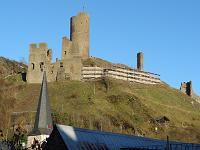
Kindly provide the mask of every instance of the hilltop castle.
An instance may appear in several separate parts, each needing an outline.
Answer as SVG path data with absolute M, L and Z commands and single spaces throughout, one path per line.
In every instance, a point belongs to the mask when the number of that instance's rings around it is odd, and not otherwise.
M 47 44 L 45 43 L 40 43 L 39 45 L 35 44 L 30 44 L 30 48 L 29 63 L 28 68 L 27 81 L 30 83 L 41 83 L 43 74 L 43 71 L 46 71 L 47 75 L 47 79 L 49 82 L 53 81 L 66 79 L 75 80 L 81 80 L 82 59 L 86 59 L 89 58 L 89 17 L 86 13 L 81 12 L 77 16 L 71 17 L 70 30 L 70 39 L 66 38 L 68 37 L 63 37 L 62 42 L 62 56 L 61 61 L 57 59 L 55 63 L 52 63 L 52 50 L 48 48 Z
M 99 65 L 93 65 L 87 66 L 89 65 L 84 65 L 83 61 L 90 59 L 96 59 L 95 57 L 91 58 L 89 54 L 89 22 L 90 22 L 88 14 L 83 11 L 76 16 L 71 17 L 70 28 L 70 39 L 63 37 L 62 42 L 62 51 L 61 60 L 56 59 L 56 63 L 52 63 L 52 50 L 48 48 L 47 44 L 45 43 L 34 44 L 30 44 L 30 49 L 29 62 L 27 76 L 27 83 L 41 83 L 44 70 L 46 73 L 48 82 L 56 81 L 71 80 L 88 80 L 105 77 L 109 77 L 117 79 L 146 84 L 156 84 L 161 83 L 160 79 L 157 74 L 150 73 L 148 72 L 144 72 L 144 56 L 141 52 L 137 54 L 137 69 L 133 69 L 124 65 L 120 65 L 110 64 L 105 66 Z

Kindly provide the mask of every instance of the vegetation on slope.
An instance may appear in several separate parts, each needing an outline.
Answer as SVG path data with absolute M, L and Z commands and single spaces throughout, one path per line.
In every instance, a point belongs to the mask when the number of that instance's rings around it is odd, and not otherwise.
M 94 57 L 90 57 L 92 58 L 89 58 L 85 60 L 82 62 L 84 66 L 93 66 L 91 67 L 95 66 L 107 68 L 108 67 L 120 67 L 130 69 L 130 67 L 126 65 L 122 64 L 111 63 L 111 62 L 98 58 Z
M 10 76 L 11 75 L 16 75 L 23 72 L 26 72 L 27 68 L 27 66 L 25 64 L 21 62 L 21 63 L 11 60 L 7 59 L 3 57 L 0 57 L 0 78 L 6 78 Z
M 199 125 L 200 127 L 200 105 L 176 89 L 173 89 L 166 85 L 146 85 L 131 83 L 108 79 L 101 79 L 103 80 L 88 82 L 71 81 L 51 83 L 48 84 L 50 100 L 55 123 L 71 125 L 79 127 L 123 133 L 132 134 L 165 139 L 168 134 L 172 140 L 176 140 L 188 142 L 200 142 L 199 132 L 200 133 Z M 20 90 L 16 92 L 15 99 L 16 99 L 15 104 L 14 111 L 35 111 L 39 97 L 40 85 L 36 84 L 23 84 Z M 164 124 L 160 124 L 150 121 L 159 116 L 165 116 L 169 118 L 171 122 Z M 31 119 L 26 117 L 25 122 L 30 122 Z M 155 129 L 157 127 L 157 132 Z
M 106 78 L 101 80 L 88 82 L 70 81 L 50 83 L 48 84 L 49 96 L 53 115 L 53 119 L 55 123 L 70 125 L 78 127 L 107 131 L 139 135 L 164 139 L 169 135 L 170 139 L 187 142 L 200 142 L 200 105 L 192 99 L 179 91 L 164 84 L 162 85 L 147 85 L 125 82 Z M 0 81 L 0 116 L 1 120 L 0 125 L 0 129 L 4 129 L 4 134 L 9 135 L 12 130 L 11 126 L 15 123 L 16 124 L 25 125 L 34 123 L 34 117 L 39 97 L 40 88 L 40 84 L 30 84 L 20 81 L 20 77 L 17 75 L 11 75 L 10 77 Z M 154 121 L 154 119 L 160 116 L 166 116 L 170 121 L 164 124 L 160 124 Z M 18 115 L 12 112 L 23 112 Z

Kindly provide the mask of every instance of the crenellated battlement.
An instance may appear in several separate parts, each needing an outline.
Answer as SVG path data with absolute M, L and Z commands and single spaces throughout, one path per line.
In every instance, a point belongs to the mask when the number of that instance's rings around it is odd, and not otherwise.
M 48 49 L 48 44 L 46 43 L 39 43 L 39 47 L 40 49 L 44 49 L 44 50 Z
M 29 48 L 31 49 L 35 49 L 38 48 L 36 43 L 31 43 L 33 44 L 30 44 Z
M 38 51 L 42 50 L 40 51 L 45 50 L 47 51 L 48 49 L 48 44 L 43 42 L 44 43 L 40 43 L 36 44 L 38 43 L 33 43 L 29 45 L 30 54 L 31 53 L 35 53 L 33 52 Z

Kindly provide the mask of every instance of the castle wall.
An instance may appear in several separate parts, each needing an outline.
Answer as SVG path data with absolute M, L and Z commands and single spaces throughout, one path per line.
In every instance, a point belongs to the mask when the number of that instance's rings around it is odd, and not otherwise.
M 61 59 L 64 59 L 71 58 L 73 54 L 71 53 L 73 52 L 72 49 L 72 41 L 70 41 L 67 37 L 63 37 L 62 42 L 62 52 L 61 57 L 62 55 Z
M 78 14 L 78 15 L 71 18 L 70 36 L 70 40 L 73 42 L 73 52 L 75 55 L 80 54 L 80 56 L 84 59 L 90 58 L 89 57 L 89 17 L 86 13 L 82 12 Z
M 58 61 L 54 62 L 56 63 L 51 64 L 49 68 L 47 68 L 46 75 L 47 73 L 47 78 L 48 82 L 52 82 L 55 81 L 57 76 L 57 72 L 59 67 L 60 62 Z
M 28 69 L 27 78 L 27 82 L 32 83 L 41 83 L 43 74 L 43 71 L 47 70 L 47 72 L 51 64 L 52 55 L 52 51 L 48 49 L 48 47 L 46 43 L 40 43 L 39 45 L 35 44 L 30 44 L 30 51 L 29 60 Z
M 63 60 L 63 63 L 65 70 L 66 75 L 68 75 L 70 80 L 81 80 L 82 78 L 82 62 L 81 57 L 75 56 L 75 57 L 68 59 Z

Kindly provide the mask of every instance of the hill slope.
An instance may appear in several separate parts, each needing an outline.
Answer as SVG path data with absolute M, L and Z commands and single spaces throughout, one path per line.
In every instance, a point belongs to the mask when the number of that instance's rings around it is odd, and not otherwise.
M 90 82 L 79 82 L 71 81 L 59 83 L 49 83 L 49 95 L 53 112 L 57 115 L 56 121 L 59 123 L 70 124 L 76 126 L 103 130 L 128 133 L 150 136 L 150 137 L 165 138 L 168 134 L 173 140 L 178 140 L 194 142 L 200 142 L 200 137 L 198 136 L 200 132 L 200 105 L 196 103 L 191 99 L 180 92 L 165 85 L 149 86 L 138 84 L 131 84 L 114 80 L 107 80 L 106 82 L 109 82 L 109 87 L 106 91 L 105 81 Z M 36 108 L 36 103 L 38 99 L 40 87 L 39 85 L 26 85 L 17 93 L 16 98 L 17 99 L 15 111 L 30 110 L 34 111 Z M 154 122 L 152 124 L 151 120 L 160 116 L 165 116 L 169 118 L 170 122 L 164 125 L 160 125 Z M 155 127 L 158 127 L 158 131 L 155 133 Z
M 172 88 L 167 85 L 146 85 L 119 81 L 105 78 L 101 80 L 89 82 L 70 81 L 50 83 L 48 84 L 49 96 L 55 124 L 58 123 L 93 129 L 131 134 L 141 135 L 151 137 L 165 139 L 168 134 L 170 139 L 188 142 L 200 142 L 200 105 L 187 96 L 182 93 L 178 90 Z M 29 123 L 33 124 L 34 112 L 36 108 L 39 97 L 40 88 L 40 84 L 27 84 L 24 82 L 10 82 L 10 80 L 0 80 L 1 84 L 0 101 L 0 119 L 1 117 L 0 128 L 5 129 L 12 125 L 13 121 L 9 119 L 13 112 L 26 112 L 14 119 L 16 123 L 21 123 L 25 124 Z M 159 124 L 153 119 L 160 116 L 166 116 L 170 121 L 164 124 Z M 10 133 L 8 129 L 5 133 Z M 155 130 L 156 126 L 158 130 Z
M 7 59 L 3 57 L 0 57 L 0 78 L 4 78 L 10 75 L 18 74 L 22 72 L 26 71 L 27 67 L 25 64 L 17 62 L 17 61 Z

